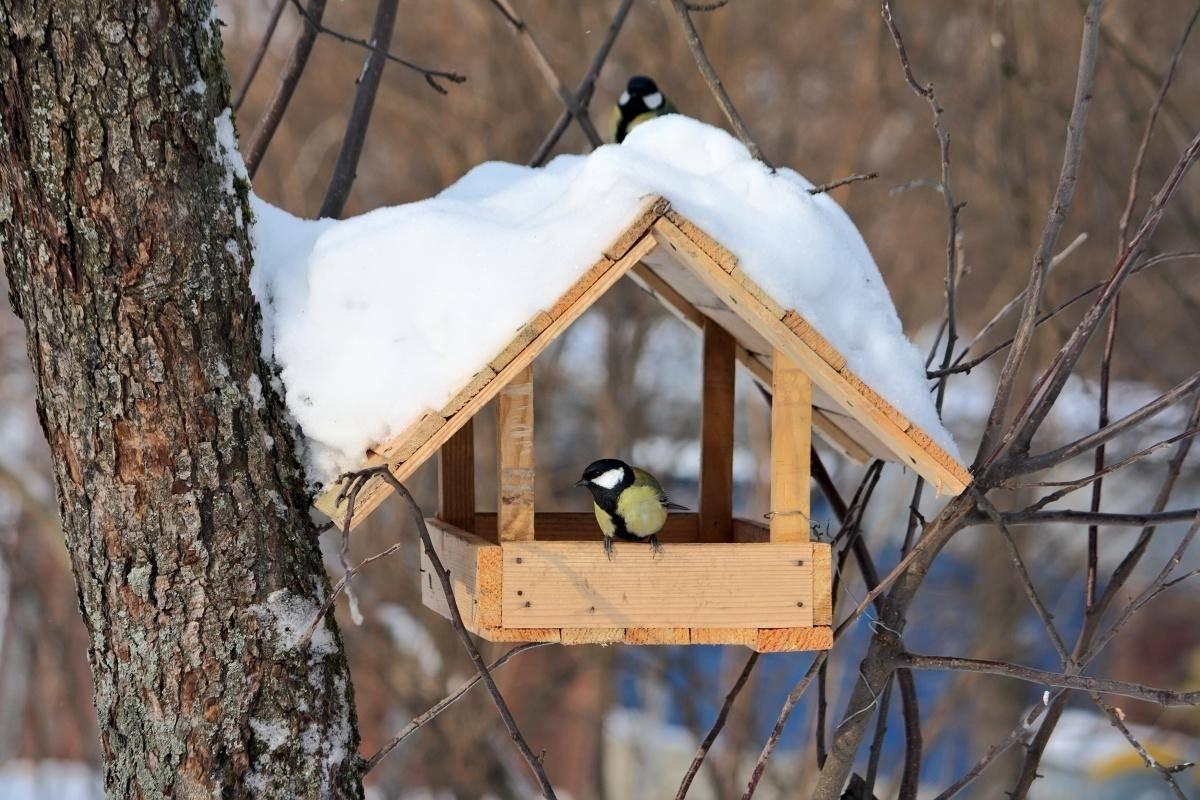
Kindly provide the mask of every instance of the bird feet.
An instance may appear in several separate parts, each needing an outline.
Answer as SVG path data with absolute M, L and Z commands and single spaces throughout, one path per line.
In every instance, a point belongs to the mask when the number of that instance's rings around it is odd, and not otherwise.
M 604 551 L 609 561 L 612 561 L 614 557 L 614 548 L 613 537 L 609 536 L 604 536 Z
M 660 556 L 663 548 L 656 534 L 649 537 L 649 542 L 652 552 L 652 558 Z

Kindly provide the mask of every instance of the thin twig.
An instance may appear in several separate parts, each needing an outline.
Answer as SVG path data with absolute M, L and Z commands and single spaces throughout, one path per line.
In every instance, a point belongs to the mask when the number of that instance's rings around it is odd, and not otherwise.
M 879 177 L 878 171 L 865 174 L 854 174 L 838 180 L 815 186 L 807 190 L 810 195 L 815 195 L 822 194 L 842 186 L 862 181 L 872 180 Z
M 684 800 L 696 775 L 707 757 L 709 751 L 724 727 L 731 708 L 747 682 L 757 663 L 760 653 L 752 652 L 745 663 L 738 677 L 726 696 L 715 720 L 700 745 L 682 780 L 674 800 Z
M 311 24 L 303 25 L 291 50 L 288 60 L 280 74 L 276 89 L 263 114 L 245 152 L 245 162 L 248 175 L 253 178 L 292 98 L 309 59 L 319 28 L 319 24 L 325 10 L 326 0 L 310 0 L 304 16 Z
M 255 78 L 268 49 L 283 11 L 289 0 L 277 0 L 268 19 L 263 35 L 247 69 L 246 73 L 231 102 L 231 107 L 235 112 L 239 110 Z
M 330 181 L 319 211 L 319 217 L 341 217 L 357 174 L 357 170 L 386 60 L 384 55 L 391 45 L 398 4 L 398 0 L 378 0 L 372 31 L 371 40 L 378 48 L 369 51 L 358 79 L 354 101 Z
M 1169 708 L 1200 706 L 1200 691 L 1182 692 L 1159 688 L 1131 682 L 1049 671 L 995 660 L 912 654 L 905 654 L 899 657 L 899 663 L 916 670 L 941 670 L 975 672 L 1006 677 L 1043 686 L 1063 688 L 1081 691 L 1117 695 L 1145 701 Z
M 806 673 L 789 694 L 781 708 L 775 724 L 754 765 L 748 783 L 741 800 L 751 800 L 759 784 L 767 763 L 771 756 L 791 713 L 817 672 L 828 656 L 828 651 L 822 651 L 814 659 Z
M 424 712 L 414 718 L 373 755 L 365 761 L 362 774 L 367 774 L 385 757 L 406 738 L 436 717 L 468 693 L 483 677 L 477 672 L 452 693 L 443 698 Z M 494 672 L 514 657 L 529 650 L 550 645 L 552 642 L 532 642 L 515 646 L 491 663 L 488 668 L 490 672 Z
M 1111 706 L 1098 694 L 1092 693 L 1092 700 L 1108 717 L 1111 723 L 1124 737 L 1130 745 L 1141 758 L 1147 767 L 1158 772 L 1178 800 L 1189 800 L 1180 787 L 1174 777 L 1176 773 L 1193 766 L 1194 762 L 1185 762 L 1181 764 L 1172 766 L 1161 764 L 1153 757 L 1149 753 L 1124 722 L 1124 715 L 1117 709 Z
M 752 157 L 768 166 L 772 167 L 751 135 L 745 122 L 733 104 L 705 51 L 704 47 L 690 15 L 689 3 L 684 0 L 672 0 L 672 4 L 679 18 L 683 29 L 685 41 L 701 74 L 738 139 L 746 146 Z
M 1045 228 L 1033 260 L 1029 282 L 1013 346 L 1009 351 L 1000 375 L 993 405 L 989 413 L 973 468 L 973 473 L 994 458 L 1000 446 L 1002 432 L 1018 374 L 1029 352 L 1034 326 L 1043 297 L 1048 264 L 1073 203 L 1097 62 L 1100 16 L 1105 0 L 1091 0 L 1085 12 L 1074 98 L 1068 124 L 1062 167 Z
M 428 85 L 440 94 L 447 95 L 447 91 L 438 81 L 445 80 L 458 85 L 466 81 L 466 77 L 451 71 L 447 71 L 425 67 L 395 55 L 371 42 L 347 35 L 323 25 L 318 17 L 312 15 L 301 5 L 300 0 L 290 0 L 305 20 L 308 26 L 343 43 L 354 45 L 374 52 L 386 59 L 409 69 L 422 75 Z
M 579 103 L 577 98 L 563 82 L 553 68 L 524 19 L 517 15 L 508 0 L 488 0 L 513 27 L 526 50 L 533 59 L 537 68 L 547 83 L 580 126 L 593 148 L 601 146 L 602 141 L 584 107 Z
M 359 478 L 366 479 L 378 475 L 393 488 L 408 508 L 417 526 L 424 552 L 441 585 L 453 626 L 476 669 L 485 684 L 492 699 L 512 740 L 533 773 L 545 798 L 555 800 L 556 796 L 544 769 L 542 759 L 535 754 L 522 734 L 503 696 L 497 686 L 463 622 L 448 573 L 433 546 L 422 511 L 406 487 L 395 478 L 387 467 L 378 467 L 358 473 Z
M 577 105 L 586 112 L 590 102 L 599 73 L 603 67 L 633 4 L 634 0 L 621 0 L 607 31 L 605 38 L 596 52 L 586 73 L 575 94 Z M 571 111 L 565 107 L 545 138 L 528 162 L 528 166 L 542 166 L 566 130 L 572 117 Z

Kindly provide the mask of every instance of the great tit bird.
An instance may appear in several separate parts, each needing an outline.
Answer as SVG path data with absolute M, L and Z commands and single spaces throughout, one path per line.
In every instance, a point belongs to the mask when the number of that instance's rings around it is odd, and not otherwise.
M 656 553 L 662 548 L 656 536 L 666 522 L 668 510 L 687 510 L 682 506 L 670 502 L 656 478 L 647 472 L 616 459 L 602 459 L 593 462 L 586 468 L 576 486 L 589 488 L 594 500 L 594 512 L 604 537 L 604 552 L 612 559 L 614 537 L 627 541 L 648 541 Z
M 614 142 L 621 143 L 631 129 L 637 125 L 650 119 L 668 114 L 677 113 L 677 109 L 661 92 L 654 81 L 647 76 L 637 75 L 630 78 L 626 89 L 619 99 L 612 115 L 610 135 Z

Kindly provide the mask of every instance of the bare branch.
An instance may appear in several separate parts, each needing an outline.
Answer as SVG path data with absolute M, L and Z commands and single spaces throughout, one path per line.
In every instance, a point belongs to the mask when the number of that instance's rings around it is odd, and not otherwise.
M 672 4 L 681 22 L 686 43 L 700 71 L 718 104 L 739 140 L 746 146 L 752 157 L 771 167 L 773 166 L 764 156 L 761 150 L 752 137 L 743 119 L 737 111 L 711 63 L 707 55 L 690 15 L 689 3 L 684 0 L 672 0 Z
M 729 713 L 735 701 L 747 682 L 757 663 L 760 653 L 752 652 L 745 663 L 738 677 L 727 694 L 715 720 L 700 745 L 685 775 L 675 796 L 675 800 L 684 800 L 696 775 L 707 757 L 709 751 L 724 727 Z
M 293 46 L 287 62 L 279 77 L 277 87 L 262 116 L 245 152 L 245 162 L 248 175 L 253 178 L 281 121 L 304 71 L 319 29 L 319 25 L 325 10 L 326 0 L 309 0 L 304 18 L 310 22 L 302 27 Z
M 1015 462 L 1004 469 L 1010 475 L 1025 474 L 1044 470 L 1087 452 L 1161 412 L 1200 386 L 1200 370 L 1163 394 L 1122 418 L 1098 430 L 1071 443 L 1039 455 Z
M 1009 352 L 999 378 L 995 399 L 987 421 L 972 471 L 989 463 L 1001 445 L 1000 438 L 1017 376 L 1028 354 L 1038 310 L 1043 297 L 1048 264 L 1073 203 L 1097 61 L 1099 25 L 1104 0 L 1091 0 L 1085 12 L 1074 100 L 1068 124 L 1062 168 L 1043 234 L 1034 258 L 1024 303 L 1013 346 Z
M 633 0 L 621 0 L 603 41 L 595 54 L 582 82 L 576 92 L 576 100 L 580 108 L 585 111 L 588 107 L 594 90 L 595 83 L 621 30 L 633 4 Z M 540 166 L 545 163 L 549 154 L 564 133 L 572 117 L 571 110 L 564 108 L 548 134 L 529 161 L 528 166 Z
M 488 0 L 511 25 L 543 77 L 583 130 L 593 148 L 601 146 L 602 141 L 584 107 L 579 103 L 577 98 L 558 76 L 525 21 L 517 15 L 508 0 Z
M 1200 705 L 1200 691 L 1181 692 L 1157 688 L 1135 683 L 1080 675 L 1072 675 L 1033 668 L 1001 661 L 941 656 L 906 654 L 900 657 L 899 662 L 910 668 L 920 670 L 947 670 L 983 673 L 1007 677 L 1039 685 L 1122 696 L 1149 702 L 1165 707 L 1187 707 Z
M 315 27 L 317 31 L 341 42 L 357 46 L 373 52 L 388 60 L 405 67 L 423 76 L 427 84 L 441 95 L 449 92 L 438 82 L 444 80 L 457 84 L 465 82 L 467 78 L 454 72 L 428 68 L 395 55 L 373 43 L 360 38 L 349 36 L 338 31 L 324 26 L 319 19 L 313 16 L 300 4 L 300 0 L 290 0 L 310 27 Z
M 1124 715 L 1117 709 L 1112 707 L 1101 697 L 1097 693 L 1092 693 L 1092 700 L 1108 717 L 1112 725 L 1120 732 L 1135 751 L 1140 756 L 1147 767 L 1157 771 L 1170 788 L 1178 800 L 1189 800 L 1180 787 L 1174 777 L 1175 773 L 1191 767 L 1195 763 L 1187 762 L 1173 766 L 1163 765 L 1153 758 L 1124 722 Z
M 283 11 L 289 0 L 277 0 L 268 19 L 262 38 L 252 58 L 242 82 L 231 100 L 231 107 L 235 112 L 239 110 L 255 78 L 268 49 Z
M 372 31 L 371 40 L 379 49 L 369 51 L 359 77 L 353 105 L 328 187 L 320 208 L 318 217 L 340 217 L 354 182 L 377 92 L 386 62 L 384 55 L 391 45 L 398 4 L 398 0 L 378 0 Z
M 863 181 L 877 179 L 879 175 L 878 171 L 865 174 L 854 174 L 838 180 L 815 186 L 807 190 L 810 195 L 816 195 L 825 193 L 841 186 Z
M 476 673 L 452 693 L 443 698 L 424 712 L 413 719 L 373 755 L 364 762 L 363 775 L 369 772 L 406 738 L 436 717 L 464 696 L 482 680 L 481 673 Z M 532 642 L 515 646 L 491 663 L 488 668 L 490 672 L 494 672 L 514 657 L 529 650 L 550 645 L 552 642 Z
M 1052 523 L 1093 524 L 1111 526 L 1146 526 L 1188 521 L 1200 512 L 1200 508 L 1186 508 L 1171 511 L 1138 513 L 1093 512 L 1067 510 L 1053 510 L 1034 512 L 1023 511 L 1003 512 L 1001 516 L 1005 523 L 1010 526 Z
M 750 800 L 756 791 L 764 771 L 791 713 L 811 682 L 820 667 L 828 657 L 828 651 L 821 651 L 814 659 L 806 673 L 789 694 L 780 711 L 774 727 L 757 759 L 746 788 L 742 796 L 742 800 Z

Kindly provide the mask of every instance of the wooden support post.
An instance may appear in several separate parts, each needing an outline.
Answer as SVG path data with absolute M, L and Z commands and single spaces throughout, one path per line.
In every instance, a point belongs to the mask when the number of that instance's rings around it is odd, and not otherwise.
M 499 542 L 534 540 L 534 500 L 533 371 L 531 365 L 521 369 L 501 391 L 498 398 L 498 419 L 497 423 L 499 463 L 497 532 Z
M 438 470 L 439 494 L 438 518 L 464 531 L 475 533 L 475 471 L 473 421 L 469 420 L 439 449 Z
M 718 324 L 707 317 L 704 322 L 703 368 L 699 524 L 699 542 L 723 542 L 732 540 L 734 409 L 735 402 L 734 387 L 736 343 L 733 337 Z
M 783 352 L 776 350 L 773 356 L 773 382 L 771 424 L 770 542 L 775 543 L 810 541 L 810 457 L 812 418 L 812 386 L 809 376 Z

